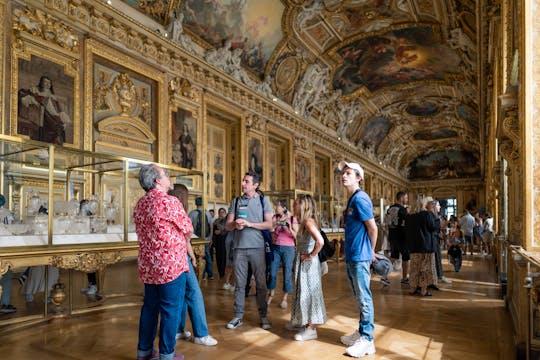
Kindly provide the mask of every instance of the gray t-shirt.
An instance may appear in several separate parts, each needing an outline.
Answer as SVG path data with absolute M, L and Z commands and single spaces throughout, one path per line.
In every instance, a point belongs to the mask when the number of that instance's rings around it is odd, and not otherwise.
M 259 222 L 264 222 L 263 210 L 261 206 L 261 202 L 260 195 L 256 194 L 251 198 L 248 198 L 244 195 L 238 198 L 234 198 L 228 210 L 228 214 L 234 214 L 236 208 L 235 219 L 243 218 L 250 222 L 258 223 Z M 245 228 L 242 230 L 235 230 L 234 243 L 234 248 L 264 248 L 264 240 L 260 229 L 249 228 Z M 272 207 L 267 197 L 264 197 L 264 214 L 272 214 Z M 238 199 L 238 206 L 236 206 L 236 202 Z

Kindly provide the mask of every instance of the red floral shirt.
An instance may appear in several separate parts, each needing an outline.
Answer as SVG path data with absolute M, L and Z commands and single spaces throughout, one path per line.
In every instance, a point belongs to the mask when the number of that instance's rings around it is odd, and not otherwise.
M 137 203 L 133 213 L 139 244 L 138 265 L 139 277 L 145 284 L 165 284 L 175 279 L 181 274 L 188 271 L 186 238 L 194 231 L 192 225 L 181 203 L 176 197 L 168 195 L 164 192 L 153 188 L 145 194 Z

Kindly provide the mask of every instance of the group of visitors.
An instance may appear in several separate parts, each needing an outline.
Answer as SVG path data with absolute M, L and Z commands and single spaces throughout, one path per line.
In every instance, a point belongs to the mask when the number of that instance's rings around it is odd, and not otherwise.
M 275 216 L 269 200 L 258 192 L 261 175 L 250 171 L 242 178 L 242 195 L 232 200 L 225 219 L 221 208 L 219 219 L 214 222 L 209 232 L 214 235 L 221 235 L 223 243 L 216 247 L 218 270 L 231 288 L 230 278 L 226 278 L 229 266 L 234 272 L 236 281 L 232 320 L 225 327 L 235 329 L 242 325 L 245 308 L 245 288 L 249 280 L 248 267 L 252 271 L 257 291 L 257 302 L 261 328 L 266 330 L 273 327 L 267 316 L 267 308 L 275 294 L 278 270 L 282 264 L 284 271 L 283 297 L 279 305 L 283 308 L 288 307 L 288 294 L 292 294 L 290 329 L 297 329 L 294 339 L 300 341 L 317 339 L 316 326 L 327 321 L 322 285 L 321 264 L 318 255 L 325 243 L 319 228 L 316 202 L 311 195 L 301 194 L 294 200 L 293 214 L 289 213 L 286 201 L 277 203 Z M 139 276 L 144 284 L 144 297 L 139 326 L 138 359 L 183 359 L 183 355 L 174 353 L 175 340 L 191 338 L 191 334 L 184 329 L 186 309 L 191 316 L 195 344 L 216 345 L 217 341 L 208 334 L 203 297 L 193 269 L 198 265 L 189 241 L 194 231 L 200 224 L 200 217 L 187 215 L 187 189 L 173 188 L 167 173 L 157 165 L 149 164 L 140 168 L 139 181 L 146 193 L 138 202 L 134 210 L 134 217 L 139 243 Z M 368 195 L 360 189 L 365 173 L 358 163 L 340 162 L 339 169 L 343 172 L 342 181 L 349 194 L 349 199 L 345 219 L 345 238 L 347 274 L 353 294 L 359 306 L 359 327 L 350 335 L 341 336 L 341 342 L 348 346 L 346 352 L 355 358 L 375 353 L 373 338 L 374 322 L 374 311 L 370 285 L 370 268 L 373 261 L 379 257 L 374 251 L 377 238 L 377 226 L 374 220 L 372 203 Z M 267 281 L 265 241 L 261 231 L 273 229 L 272 260 Z M 152 347 L 157 333 L 158 318 L 160 322 L 159 339 L 159 353 Z M 226 242 L 232 242 L 231 248 Z

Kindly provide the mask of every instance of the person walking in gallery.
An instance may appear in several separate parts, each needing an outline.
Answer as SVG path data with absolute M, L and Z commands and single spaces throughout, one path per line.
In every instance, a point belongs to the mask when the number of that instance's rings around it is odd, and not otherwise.
M 340 338 L 341 342 L 348 346 L 345 353 L 356 358 L 376 353 L 373 337 L 374 325 L 374 309 L 370 284 L 370 267 L 372 262 L 379 257 L 374 251 L 377 241 L 378 229 L 374 219 L 372 202 L 368 195 L 361 189 L 361 184 L 364 179 L 364 169 L 357 163 L 341 161 L 338 165 L 339 170 L 342 171 L 342 182 L 347 191 L 349 198 L 345 213 L 345 255 L 347 274 L 354 296 L 358 303 L 360 312 L 359 328 L 352 335 L 345 335 Z
M 493 251 L 493 245 L 495 232 L 494 230 L 493 217 L 487 212 L 485 212 L 482 216 L 484 227 L 483 233 L 483 237 L 486 247 L 486 253 L 487 255 L 491 255 Z
M 391 249 L 391 260 L 393 265 L 398 260 L 401 254 L 402 264 L 402 275 L 401 284 L 405 285 L 409 284 L 408 272 L 410 256 L 405 240 L 405 220 L 408 212 L 405 206 L 408 202 L 408 194 L 404 191 L 399 191 L 396 195 L 396 202 L 388 208 L 386 220 L 388 227 L 388 237 Z
M 315 325 L 325 323 L 327 319 L 321 280 L 321 264 L 318 257 L 318 252 L 322 249 L 324 242 L 317 223 L 317 207 L 312 195 L 302 194 L 296 198 L 294 205 L 294 213 L 300 224 L 297 237 L 297 244 L 294 267 L 294 284 L 293 301 L 291 305 L 291 327 L 303 327 L 294 337 L 296 341 L 303 341 L 317 339 L 317 331 Z
M 474 243 L 473 233 L 474 227 L 476 223 L 474 217 L 470 214 L 469 210 L 465 210 L 463 216 L 459 218 L 458 222 L 460 227 L 464 235 L 465 244 L 464 252 L 466 256 L 467 249 L 469 249 L 471 255 L 473 255 Z
M 276 213 L 273 218 L 273 222 L 274 230 L 272 234 L 273 240 L 272 248 L 273 254 L 273 261 L 270 267 L 270 280 L 268 284 L 268 290 L 269 290 L 267 302 L 269 306 L 275 294 L 275 290 L 277 283 L 277 275 L 281 264 L 283 264 L 283 296 L 279 306 L 285 310 L 287 306 L 288 293 L 292 292 L 292 267 L 295 255 L 295 241 L 298 230 L 298 224 L 297 217 L 291 215 L 288 210 L 287 200 L 282 199 L 277 201 L 276 206 Z
M 418 211 L 408 215 L 406 222 L 406 239 L 411 253 L 410 276 L 410 285 L 413 290 L 410 295 L 432 296 L 428 290 L 428 286 L 437 287 L 437 279 L 434 250 L 435 252 L 435 247 L 433 234 L 435 230 L 435 216 L 430 208 L 430 203 L 434 200 L 430 197 L 425 197 L 419 201 Z
M 261 327 L 266 330 L 272 328 L 267 316 L 266 287 L 266 264 L 264 240 L 261 230 L 272 228 L 272 208 L 268 199 L 264 197 L 262 202 L 257 190 L 261 182 L 259 174 L 249 171 L 244 176 L 242 180 L 242 195 L 233 200 L 228 211 L 226 226 L 226 231 L 234 231 L 234 269 L 236 281 L 234 308 L 234 318 L 225 326 L 229 329 L 235 329 L 243 324 L 243 319 L 245 303 L 245 289 L 248 278 L 248 265 L 251 265 L 255 279 L 257 291 L 257 301 Z
M 189 340 L 191 337 L 191 332 L 185 330 L 186 318 L 186 314 L 189 313 L 194 335 L 193 342 L 196 344 L 208 346 L 214 346 L 218 343 L 216 339 L 209 335 L 204 301 L 195 270 L 197 266 L 197 260 L 192 248 L 191 241 L 187 241 L 187 248 L 189 273 L 187 273 L 185 294 L 183 306 L 180 315 L 180 321 L 175 339 L 180 339 Z M 182 184 L 175 184 L 173 190 L 169 190 L 169 195 L 177 197 L 187 211 L 188 207 L 188 190 L 186 186 Z
M 209 211 L 205 211 L 205 239 L 209 242 L 205 244 L 205 260 L 206 264 L 203 273 L 203 279 L 207 278 L 210 280 L 214 280 L 212 254 L 211 250 L 212 246 L 212 229 L 213 221 Z M 203 201 L 202 197 L 197 197 L 195 200 L 196 209 L 189 212 L 189 217 L 193 225 L 194 230 L 194 234 L 199 237 L 203 236 L 202 235 L 202 224 L 203 220 L 202 214 L 203 210 L 202 205 L 203 205 Z
M 435 229 L 433 232 L 434 250 L 436 270 L 436 273 L 439 281 L 446 284 L 451 284 L 452 281 L 444 276 L 443 268 L 442 264 L 441 247 L 442 234 L 441 233 L 441 220 L 440 211 L 441 207 L 439 201 L 434 200 L 429 204 L 428 210 L 434 214 L 434 221 Z
M 182 354 L 175 354 L 176 333 L 185 294 L 186 280 L 189 269 L 187 258 L 187 243 L 193 232 L 193 227 L 181 203 L 176 197 L 168 195 L 167 191 L 171 189 L 171 182 L 166 171 L 155 164 L 148 164 L 141 167 L 139 174 L 139 183 L 146 193 L 138 200 L 133 213 L 134 221 L 139 244 L 138 267 L 139 277 L 144 284 L 144 298 L 140 316 L 138 345 L 137 350 L 138 360 L 148 360 L 158 358 L 153 346 L 157 331 L 158 318 L 160 322 L 159 343 L 159 360 L 179 360 L 184 358 Z
M 215 250 L 215 254 L 218 272 L 221 280 L 225 277 L 226 259 L 226 249 L 225 245 L 227 233 L 226 233 L 225 229 L 227 210 L 224 208 L 219 208 L 218 213 L 218 217 L 213 223 L 213 238 L 212 242 L 214 246 Z

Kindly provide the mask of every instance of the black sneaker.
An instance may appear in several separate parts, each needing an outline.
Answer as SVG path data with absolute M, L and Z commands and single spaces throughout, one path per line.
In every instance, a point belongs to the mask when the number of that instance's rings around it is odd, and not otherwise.
M 410 281 L 409 278 L 406 278 L 401 280 L 401 284 L 405 285 L 409 285 Z
M 240 326 L 243 325 L 243 322 L 241 318 L 238 318 L 236 317 L 234 318 L 225 326 L 229 329 L 235 329 Z
M 9 304 L 10 305 L 1 305 L 0 309 L 0 313 L 11 313 L 16 312 L 16 308 L 13 305 Z

